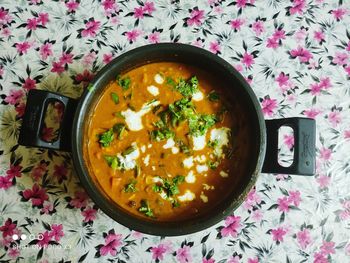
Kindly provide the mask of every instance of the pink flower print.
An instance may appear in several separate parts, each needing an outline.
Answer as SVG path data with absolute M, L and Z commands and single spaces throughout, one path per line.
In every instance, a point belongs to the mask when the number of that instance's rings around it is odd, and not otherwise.
M 348 77 L 350 77 L 350 65 L 346 67 L 344 67 L 345 72 L 347 73 Z
M 300 231 L 296 234 L 297 240 L 297 241 L 299 245 L 302 249 L 306 249 L 307 246 L 311 244 L 311 238 L 310 231 L 306 228 L 301 231 Z
M 202 263 L 215 263 L 215 260 L 211 258 L 209 259 L 203 258 L 202 261 Z M 237 263 L 238 262 L 239 263 L 238 261 L 236 262 L 235 260 L 235 263 Z
M 40 214 L 50 214 L 53 210 L 54 208 L 52 203 L 48 202 L 45 201 L 43 205 L 43 207 L 40 212 L 42 213 Z
M 12 179 L 12 178 L 17 177 L 21 177 L 21 174 L 22 166 L 18 165 L 12 165 L 11 163 L 10 168 L 10 169 L 6 171 L 7 176 Z
M 241 217 L 239 216 L 228 216 L 225 220 L 225 227 L 221 229 L 221 232 L 220 232 L 223 237 L 231 236 L 236 238 L 241 227 Z
M 249 192 L 245 201 L 243 205 L 244 208 L 248 210 L 252 210 L 253 206 L 261 203 L 261 199 L 259 195 L 256 193 L 256 189 L 254 188 Z
M 278 206 L 278 210 L 281 212 L 288 212 L 289 210 L 289 208 L 290 202 L 288 197 L 284 197 L 282 198 L 278 198 L 277 202 Z
M 293 5 L 290 9 L 290 14 L 292 15 L 297 14 L 301 15 L 303 14 L 306 3 L 306 1 L 304 0 L 293 0 Z
M 53 54 L 51 47 L 52 49 L 52 44 L 50 43 L 46 43 L 44 44 L 40 47 L 40 52 L 39 52 L 42 59 L 45 60 L 50 56 L 54 55 Z
M 253 55 L 246 52 L 243 54 L 243 58 L 242 56 L 241 62 L 247 67 L 245 68 L 250 68 L 254 63 L 254 57 Z
M 15 109 L 18 117 L 22 117 L 24 114 L 25 109 L 26 105 L 26 104 L 22 102 L 23 103 L 18 103 L 20 104 L 16 105 Z
M 258 37 L 259 36 L 265 31 L 265 30 L 263 21 L 259 20 L 255 22 L 252 25 L 252 29 Z
M 0 9 L 0 25 L 4 25 L 8 24 L 12 22 L 12 19 L 11 14 L 10 16 L 7 10 L 5 10 L 2 6 Z
M 240 259 L 239 256 L 235 255 L 237 256 L 230 256 L 227 261 L 226 263 L 240 263 Z
M 220 53 L 221 47 L 219 42 L 217 41 L 213 41 L 209 43 L 209 49 L 212 53 L 216 54 Z
M 218 3 L 219 0 L 208 0 L 208 4 L 211 6 L 213 6 L 217 3 Z
M 2 232 L 2 237 L 4 238 L 8 236 L 12 236 L 15 232 L 16 227 L 17 225 L 11 221 L 13 220 L 9 218 L 5 221 L 5 222 L 3 226 L 0 227 L 0 232 Z
M 301 199 L 300 195 L 300 191 L 296 190 L 298 191 L 289 191 L 288 196 L 289 194 L 288 201 L 289 203 L 293 203 L 294 205 L 294 206 L 298 207 L 300 204 Z
M 294 36 L 297 42 L 299 43 L 304 41 L 307 35 L 307 30 L 304 28 L 303 28 L 299 29 L 299 30 L 295 32 Z
M 192 25 L 199 26 L 203 23 L 204 14 L 204 10 L 193 9 L 191 12 L 190 16 L 191 17 L 187 19 L 187 25 L 189 26 L 194 26 Z
M 262 220 L 263 216 L 263 214 L 261 210 L 254 210 L 251 214 L 251 218 L 256 222 L 260 222 Z
M 115 9 L 115 0 L 105 0 L 101 2 L 103 3 L 102 4 L 105 10 L 111 10 Z
M 61 224 L 53 224 L 51 227 L 50 236 L 54 238 L 56 242 L 60 241 L 60 240 L 64 235 L 63 229 L 63 225 Z
M 242 65 L 240 64 L 238 64 L 233 67 L 239 72 L 243 72 L 244 69 Z
M 63 163 L 60 165 L 55 165 L 54 167 L 54 171 L 53 175 L 57 178 L 59 184 L 60 183 L 64 182 L 62 181 L 67 179 L 68 170 L 65 164 Z
M 220 14 L 222 14 L 223 10 L 224 9 L 220 6 L 216 6 L 213 8 L 213 12 L 219 15 Z
M 282 72 L 277 76 L 278 77 L 274 80 L 278 83 L 279 87 L 287 86 L 289 82 L 289 76 L 287 75 L 283 72 Z
M 122 235 L 120 234 L 111 234 L 113 233 L 109 234 L 105 237 L 105 244 L 101 247 L 99 251 L 102 256 L 105 256 L 109 254 L 112 256 L 114 256 L 117 254 L 117 250 L 121 247 L 122 243 Z
M 132 233 L 132 237 L 137 238 L 135 239 L 140 239 L 145 235 L 142 233 L 137 231 L 133 231 Z
M 314 254 L 314 259 L 313 263 L 329 263 L 329 262 L 325 255 L 321 252 L 318 252 Z
M 49 14 L 47 13 L 39 13 L 38 17 L 38 21 L 37 19 L 38 23 L 39 23 L 43 26 L 45 26 L 49 21 Z
M 325 175 L 322 175 L 318 176 L 316 180 L 319 185 L 320 188 L 323 189 L 327 187 L 329 185 L 330 181 L 330 177 L 329 177 Z
M 337 65 L 343 66 L 347 64 L 348 62 L 349 55 L 345 52 L 336 52 L 334 57 L 332 61 L 332 63 L 336 64 Z
M 25 81 L 23 85 L 22 84 L 22 88 L 23 88 L 28 91 L 34 89 L 35 89 L 36 85 L 36 80 L 34 80 L 29 77 L 25 80 Z
M 310 110 L 305 110 L 303 114 L 309 118 L 315 119 L 317 116 L 318 115 L 322 112 L 321 111 L 316 109 L 308 109 Z
M 320 87 L 323 89 L 327 89 L 331 87 L 332 87 L 332 85 L 330 81 L 330 78 L 328 77 L 324 77 L 326 78 L 321 78 L 320 81 Z
M 73 1 L 75 0 L 71 0 L 65 4 L 68 10 L 68 12 L 75 12 L 79 5 L 79 2 Z
M 11 89 L 9 95 L 7 95 L 4 101 L 7 103 L 12 104 L 10 105 L 14 105 L 16 104 L 20 101 L 24 94 L 22 90 L 17 90 Z
M 87 54 L 83 57 L 82 62 L 84 66 L 88 66 L 92 65 L 96 58 L 96 53 L 93 51 Z
M 273 116 L 277 107 L 277 100 L 275 99 L 265 98 L 262 102 L 262 110 L 264 115 L 269 117 Z
M 146 1 L 144 4 L 143 8 L 144 12 L 150 15 L 156 10 L 153 2 Z
M 275 241 L 279 243 L 279 242 L 283 242 L 284 235 L 287 233 L 283 228 L 280 227 L 276 229 L 272 229 L 271 231 L 272 237 L 274 242 Z
M 267 39 L 267 42 L 266 47 L 270 48 L 275 49 L 279 47 L 279 43 L 277 39 L 273 37 L 271 37 Z
M 192 257 L 190 253 L 190 247 L 186 245 L 176 251 L 176 259 L 177 259 L 179 263 L 185 263 L 192 262 Z
M 249 258 L 247 263 L 259 263 L 259 259 L 256 257 L 254 258 Z
M 42 235 L 42 239 L 39 239 L 37 245 L 40 247 L 46 248 L 49 244 L 49 243 L 51 240 L 51 236 L 49 232 L 47 231 L 45 231 Z
M 73 59 L 74 55 L 73 54 L 64 52 L 59 59 L 59 62 L 62 64 L 69 64 L 73 63 Z
M 29 42 L 25 41 L 21 43 L 16 43 L 15 45 L 18 53 L 20 53 L 20 55 L 25 54 L 26 54 L 29 49 L 31 46 L 31 44 Z
M 95 37 L 100 27 L 100 21 L 90 20 L 85 24 L 85 28 L 81 33 L 82 37 Z
M 325 148 L 324 147 L 320 149 L 320 158 L 325 161 L 329 160 L 331 157 L 332 152 L 331 149 Z
M 157 246 L 153 247 L 152 247 L 150 251 L 152 252 L 152 259 L 157 260 L 155 261 L 163 260 L 164 258 L 164 254 L 170 251 L 170 244 L 162 243 Z
M 40 188 L 38 184 L 36 182 L 31 189 L 28 189 L 24 190 L 22 194 L 24 199 L 29 200 L 31 200 L 33 206 L 41 206 L 44 202 L 45 201 L 49 199 L 45 189 L 44 188 Z
M 0 189 L 5 189 L 5 190 L 12 186 L 12 179 L 14 179 L 9 177 L 9 176 L 0 176 Z
M 82 83 L 85 88 L 92 80 L 94 76 L 95 75 L 90 72 L 90 71 L 85 69 L 83 73 L 79 74 L 78 73 L 75 77 L 75 81 L 78 83 Z
M 330 123 L 331 123 L 333 127 L 336 127 L 341 121 L 341 116 L 339 111 L 333 111 L 328 114 L 328 119 Z
M 155 43 L 159 43 L 160 39 L 160 33 L 158 32 L 154 32 L 149 35 L 148 36 L 148 41 L 153 44 Z
M 244 20 L 239 18 L 235 19 L 234 19 L 230 21 L 231 28 L 235 30 L 235 31 L 239 31 L 240 30 L 242 25 L 244 24 Z
M 36 30 L 37 28 L 38 22 L 37 18 L 30 18 L 32 19 L 27 19 L 27 24 L 26 28 L 29 30 Z
M 317 31 L 314 31 L 314 38 L 317 42 L 321 43 L 324 42 L 325 36 L 324 32 L 321 30 Z
M 103 63 L 107 64 L 111 62 L 113 58 L 113 54 L 111 53 L 107 53 L 103 54 Z
M 344 133 L 344 138 L 346 139 L 350 139 L 350 130 L 345 130 Z
M 346 48 L 347 49 L 345 50 L 350 52 L 350 41 L 349 41 Z
M 324 255 L 335 254 L 335 250 L 334 248 L 335 244 L 336 243 L 332 242 L 323 241 L 323 243 L 321 247 L 321 251 Z
M 313 58 L 313 55 L 308 50 L 303 48 L 304 47 L 298 46 L 298 48 L 290 51 L 290 55 L 294 58 L 298 57 L 300 62 L 304 63 L 308 63 L 311 58 Z
M 0 31 L 1 33 L 4 37 L 9 37 L 11 34 L 11 32 L 9 28 L 4 28 Z
M 278 40 L 281 40 L 286 38 L 285 33 L 285 31 L 281 29 L 282 30 L 277 30 L 273 33 L 272 37 Z
M 83 208 L 87 206 L 88 198 L 87 194 L 83 191 L 76 191 L 75 193 L 75 197 L 69 202 L 69 206 L 70 205 L 76 208 Z
M 135 42 L 140 35 L 141 35 L 141 31 L 136 29 L 134 29 L 132 30 L 125 33 L 125 34 L 127 38 L 127 40 L 131 43 Z
M 347 10 L 343 8 L 340 8 L 336 9 L 331 11 L 331 12 L 335 19 L 338 21 L 342 20 L 345 14 L 347 14 Z
M 85 222 L 89 222 L 95 220 L 96 218 L 97 210 L 87 207 L 89 208 L 87 208 L 83 211 L 81 213 L 84 217 L 83 221 Z
M 240 8 L 244 8 L 246 6 L 247 2 L 247 0 L 237 0 L 236 3 L 237 7 Z
M 9 248 L 7 252 L 9 257 L 13 259 L 15 259 L 19 257 L 20 253 L 19 249 L 17 248 Z
M 137 19 L 142 19 L 144 16 L 144 11 L 143 7 L 138 7 L 134 8 L 134 17 Z
M 64 72 L 65 69 L 63 64 L 60 62 L 52 62 L 52 65 L 51 72 L 54 72 L 59 74 L 63 72 Z
M 284 144 L 286 145 L 289 150 L 291 150 L 293 148 L 294 144 L 294 135 L 292 135 L 284 134 L 283 139 Z

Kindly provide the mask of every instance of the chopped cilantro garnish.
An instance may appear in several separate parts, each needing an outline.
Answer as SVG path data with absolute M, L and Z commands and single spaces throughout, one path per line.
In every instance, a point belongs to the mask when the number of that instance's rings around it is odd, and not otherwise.
M 207 130 L 214 125 L 217 121 L 216 116 L 214 115 L 207 114 L 204 114 L 200 115 L 193 115 L 193 116 L 189 118 L 189 124 L 190 134 L 196 137 L 204 135 Z
M 131 83 L 131 79 L 129 77 L 121 78 L 118 74 L 117 78 L 117 82 L 118 84 L 122 89 L 124 91 L 129 89 Z
M 196 76 L 194 76 L 187 80 L 187 81 L 182 78 L 179 79 L 178 83 L 176 83 L 176 81 L 170 77 L 167 77 L 166 82 L 169 85 L 174 89 L 180 93 L 181 93 L 182 96 L 186 97 L 190 97 L 199 90 L 198 84 L 198 80 Z
M 117 134 L 117 138 L 120 140 L 121 138 L 122 140 L 123 134 L 126 130 L 126 125 L 122 123 L 118 123 L 113 126 L 113 131 Z
M 123 167 L 118 156 L 105 155 L 104 158 L 109 166 L 114 170 L 122 170 L 123 168 Z
M 167 198 L 170 199 L 179 193 L 178 185 L 183 182 L 184 182 L 185 178 L 184 176 L 178 175 L 171 180 L 171 181 L 167 178 L 161 178 L 161 182 L 160 182 L 152 186 L 153 191 L 159 193 L 159 192 L 163 192 L 165 193 Z
M 99 142 L 103 147 L 107 147 L 110 146 L 110 145 L 114 138 L 114 133 L 112 128 L 107 131 L 99 135 Z
M 208 165 L 210 169 L 214 170 L 218 167 L 219 163 L 218 161 L 214 162 L 212 161 L 208 161 Z
M 207 143 L 208 147 L 212 148 L 216 148 L 214 147 L 218 146 L 219 142 L 218 139 L 213 139 L 215 140 L 211 140 Z
M 175 135 L 175 133 L 171 130 L 168 128 L 162 128 L 158 130 L 154 130 L 150 132 L 150 136 L 152 141 L 161 141 L 167 139 L 173 138 Z
M 214 91 L 211 91 L 208 95 L 208 99 L 213 102 L 219 101 L 220 97 L 218 93 L 217 92 L 213 90 Z
M 175 81 L 171 77 L 167 77 L 166 79 L 166 83 L 171 86 L 175 89 L 177 85 Z
M 192 151 L 191 150 L 189 146 L 185 144 L 182 140 L 178 140 L 177 143 L 177 144 L 179 147 L 181 152 L 186 154 L 189 155 L 190 155 Z
M 130 183 L 125 185 L 124 188 L 124 192 L 129 193 L 135 192 L 137 191 L 136 186 L 135 188 L 137 182 L 136 180 L 132 180 Z
M 116 93 L 112 92 L 111 95 L 111 97 L 113 101 L 115 104 L 119 104 L 119 97 Z
M 137 210 L 140 212 L 144 214 L 149 217 L 154 217 L 154 215 L 152 210 L 149 206 L 148 201 L 143 199 L 142 201 L 141 199 L 141 207 Z

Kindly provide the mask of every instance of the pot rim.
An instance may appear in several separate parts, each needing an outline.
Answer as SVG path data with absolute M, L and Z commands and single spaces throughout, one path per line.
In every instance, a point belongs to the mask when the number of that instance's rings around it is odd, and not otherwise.
M 86 108 L 86 104 L 92 93 L 86 88 L 79 100 L 76 112 L 74 116 L 71 141 L 73 162 L 81 183 L 89 196 L 102 211 L 117 222 L 125 226 L 137 231 L 153 235 L 170 236 L 178 236 L 193 233 L 210 227 L 216 224 L 234 211 L 245 199 L 248 193 L 254 185 L 261 170 L 265 155 L 266 147 L 266 129 L 265 122 L 260 105 L 255 94 L 251 88 L 240 73 L 236 71 L 232 65 L 220 57 L 206 50 L 186 44 L 172 43 L 159 43 L 138 47 L 126 52 L 115 58 L 100 70 L 91 83 L 93 86 L 97 85 L 109 72 L 122 63 L 126 63 L 130 57 L 147 54 L 153 52 L 169 51 L 180 52 L 192 52 L 198 56 L 202 56 L 218 64 L 227 70 L 227 74 L 233 75 L 243 87 L 252 103 L 258 121 L 260 140 L 257 161 L 249 182 L 242 191 L 242 193 L 226 207 L 222 213 L 211 216 L 193 224 L 182 224 L 178 222 L 171 223 L 167 222 L 156 222 L 134 216 L 119 209 L 116 209 L 115 203 L 107 198 L 104 194 L 97 191 L 97 187 L 90 176 L 83 157 L 83 146 L 81 142 L 83 130 L 80 128 L 85 118 Z

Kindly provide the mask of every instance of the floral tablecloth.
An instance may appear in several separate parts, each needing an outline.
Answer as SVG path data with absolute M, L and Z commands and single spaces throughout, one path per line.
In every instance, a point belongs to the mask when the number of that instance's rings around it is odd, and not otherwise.
M 117 0 L 0 0 L 0 229 L 0 262 L 231 262 L 261 262 L 350 262 L 350 23 L 350 6 L 348 0 L 295 0 L 291 1 L 273 0 L 200 0 L 139 0 L 135 1 Z M 120 54 L 135 47 L 158 42 L 177 42 L 188 43 L 207 49 L 230 62 L 250 83 L 260 101 L 265 118 L 304 116 L 317 119 L 317 172 L 314 177 L 262 174 L 245 202 L 227 219 L 204 231 L 181 237 L 155 237 L 132 231 L 113 221 L 94 205 L 79 184 L 68 153 L 17 146 L 17 141 L 28 90 L 45 89 L 77 98 L 97 71 Z M 287 133 L 281 136 L 281 157 L 288 161 L 293 145 L 293 136 Z M 53 129 L 47 126 L 44 135 L 50 137 Z

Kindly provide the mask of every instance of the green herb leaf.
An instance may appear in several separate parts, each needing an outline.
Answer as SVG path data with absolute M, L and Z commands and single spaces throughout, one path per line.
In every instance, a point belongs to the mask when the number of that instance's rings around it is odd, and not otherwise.
M 150 132 L 150 137 L 152 141 L 160 141 L 172 138 L 175 136 L 175 133 L 171 130 L 168 128 L 166 127 L 158 130 L 154 130 Z
M 99 135 L 99 142 L 103 147 L 107 147 L 110 146 L 111 142 L 113 141 L 114 137 L 113 129 L 112 128 L 107 131 Z
M 204 114 L 200 115 L 196 115 L 192 116 L 189 120 L 189 124 L 190 134 L 196 137 L 204 135 L 207 130 L 211 127 L 217 122 L 216 115 Z
M 215 102 L 219 101 L 220 97 L 220 95 L 214 90 L 212 91 L 208 94 L 208 99 L 213 102 Z
M 130 88 L 131 80 L 129 77 L 121 78 L 118 74 L 117 79 L 118 85 L 123 89 L 121 90 L 125 91 L 129 89 Z
M 141 207 L 137 210 L 140 212 L 144 214 L 149 217 L 154 217 L 154 215 L 152 210 L 149 206 L 148 201 L 143 199 L 142 201 L 141 199 Z
M 179 192 L 178 185 L 183 182 L 184 182 L 185 178 L 184 176 L 178 175 L 171 180 L 171 181 L 167 178 L 161 178 L 161 182 L 157 183 L 158 184 L 153 185 L 152 189 L 153 191 L 158 193 L 163 192 L 165 193 L 167 198 L 171 200 L 172 200 L 175 195 L 179 194 Z
M 117 134 L 117 138 L 120 140 L 121 138 L 122 140 L 123 134 L 126 130 L 126 125 L 122 123 L 118 123 L 113 126 L 113 131 Z
M 207 146 L 211 148 L 215 148 L 217 145 L 218 147 L 219 141 L 218 139 L 213 139 L 215 140 L 209 140 L 209 143 L 208 141 Z
M 119 104 L 119 97 L 116 93 L 112 92 L 111 95 L 111 97 L 113 101 L 115 104 Z
M 118 169 L 119 170 L 123 170 L 124 168 L 121 163 L 119 158 L 117 156 L 105 155 L 104 158 L 109 166 L 114 170 L 114 171 Z
M 166 83 L 171 86 L 175 89 L 177 85 L 175 81 L 171 77 L 167 77 L 166 79 Z
M 208 161 L 208 165 L 210 169 L 214 170 L 218 167 L 219 163 L 219 162 Z
M 124 192 L 129 193 L 135 192 L 137 191 L 136 186 L 135 188 L 137 182 L 136 180 L 132 180 L 130 183 L 125 185 L 124 188 Z
M 122 156 L 125 156 L 135 151 L 136 150 L 135 146 L 132 145 L 130 146 L 122 152 Z

